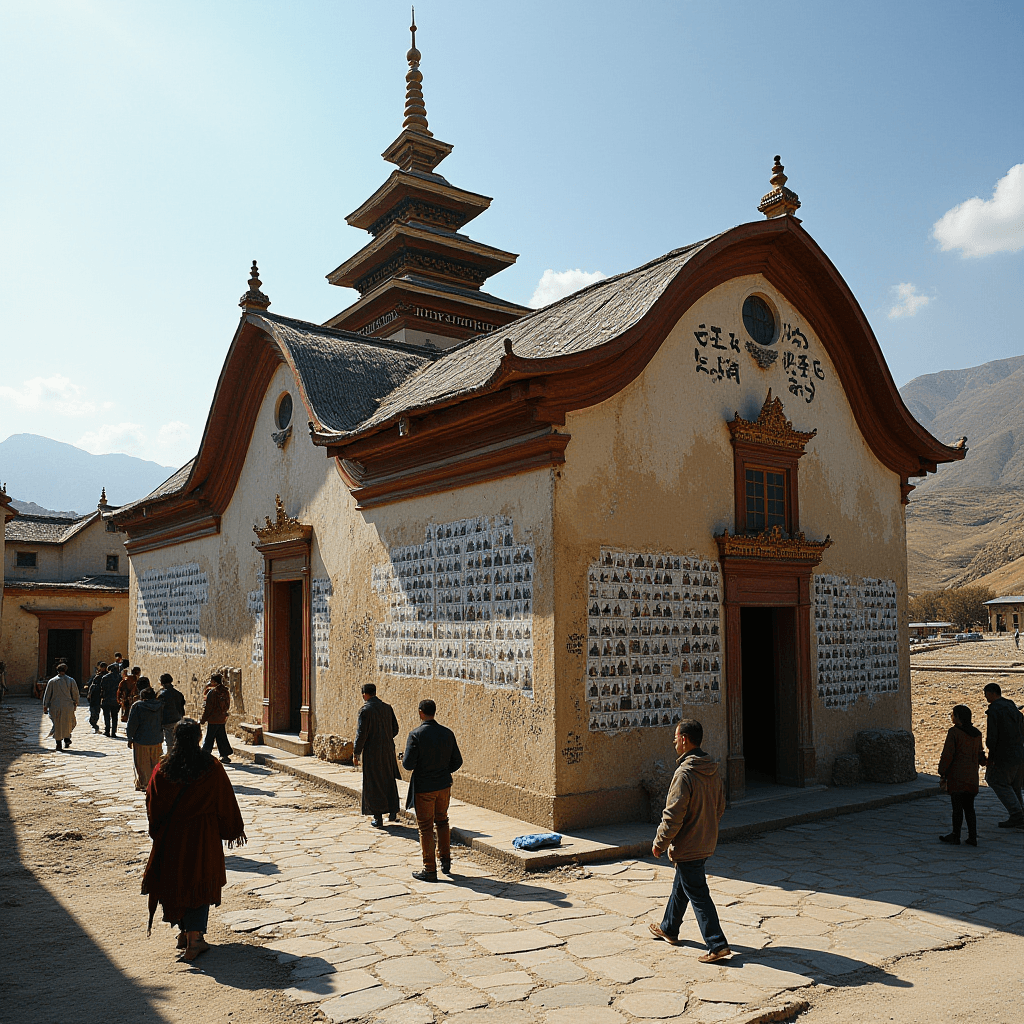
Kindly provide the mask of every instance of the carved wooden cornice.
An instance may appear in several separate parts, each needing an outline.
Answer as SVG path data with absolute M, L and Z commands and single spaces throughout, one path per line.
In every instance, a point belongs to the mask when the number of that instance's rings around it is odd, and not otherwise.
M 800 562 L 809 565 L 818 565 L 825 551 L 833 544 L 829 535 L 821 542 L 808 541 L 802 531 L 789 538 L 780 527 L 776 526 L 755 536 L 731 536 L 727 530 L 715 538 L 722 558 L 738 558 L 779 561 Z
M 265 517 L 265 526 L 254 525 L 253 530 L 259 540 L 254 542 L 254 546 L 261 550 L 267 546 L 292 543 L 297 541 L 308 542 L 312 535 L 312 526 L 303 524 L 296 518 L 289 517 L 284 507 L 281 497 L 277 495 L 275 500 L 276 506 L 276 518 L 272 521 L 269 517 Z
M 772 392 L 770 388 L 757 420 L 749 421 L 742 418 L 737 411 L 733 421 L 728 423 L 733 443 L 742 442 L 777 449 L 802 453 L 807 442 L 817 434 L 816 429 L 809 432 L 801 432 L 794 429 L 792 422 L 786 419 L 781 399 L 772 397 Z

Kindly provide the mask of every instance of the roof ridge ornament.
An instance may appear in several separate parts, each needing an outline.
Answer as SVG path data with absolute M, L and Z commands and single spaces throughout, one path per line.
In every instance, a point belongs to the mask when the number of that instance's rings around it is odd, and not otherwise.
M 787 420 L 781 399 L 773 396 L 770 387 L 757 420 L 746 420 L 736 412 L 735 417 L 728 425 L 733 443 L 742 442 L 759 445 L 764 447 L 803 452 L 806 444 L 817 434 L 817 428 L 807 433 L 795 430 L 791 421 Z
M 250 311 L 263 312 L 267 310 L 271 303 L 267 295 L 260 290 L 262 283 L 259 278 L 259 272 L 256 260 L 253 260 L 248 283 L 249 287 L 247 292 L 241 297 L 238 304 L 243 310 Z
M 433 137 L 429 129 L 422 87 L 423 76 L 419 69 L 419 64 L 422 56 L 416 45 L 415 35 L 417 30 L 415 22 L 415 8 L 411 7 L 412 19 L 410 28 L 412 44 L 406 55 L 410 69 L 406 76 L 406 95 L 403 126 L 403 130 L 409 130 Z
M 98 504 L 98 509 L 102 510 L 108 508 L 108 502 L 105 490 L 105 485 L 101 489 L 101 495 Z
M 275 497 L 275 518 L 273 522 L 269 517 L 265 517 L 265 526 L 254 525 L 253 530 L 258 539 L 252 543 L 258 548 L 273 544 L 280 544 L 295 541 L 303 541 L 308 542 L 312 534 L 312 526 L 301 523 L 297 517 L 293 518 L 288 516 L 280 495 Z
M 790 216 L 794 215 L 801 205 L 798 195 L 785 186 L 789 178 L 785 175 L 780 155 L 775 155 L 770 182 L 773 190 L 763 196 L 758 208 L 766 218 L 771 219 L 786 215 Z

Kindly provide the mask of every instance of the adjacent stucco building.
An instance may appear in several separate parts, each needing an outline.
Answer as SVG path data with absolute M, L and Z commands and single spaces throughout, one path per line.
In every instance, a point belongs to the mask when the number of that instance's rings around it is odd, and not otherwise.
M 0 633 L 0 659 L 6 663 L 8 686 L 15 692 L 29 692 L 34 681 L 51 676 L 58 661 L 66 661 L 70 673 L 78 682 L 88 679 L 97 660 L 111 660 L 114 651 L 128 651 L 128 561 L 124 534 L 109 517 L 114 510 L 103 496 L 95 512 L 77 519 L 21 513 L 7 527 L 4 546 L 4 611 Z
M 994 632 L 1008 632 L 1012 633 L 1019 630 L 1024 623 L 1024 595 L 1009 595 L 994 599 L 985 603 L 989 613 L 989 629 Z
M 472 243 L 458 229 L 490 201 L 452 187 L 434 168 L 451 148 L 428 133 L 414 48 L 406 126 L 386 155 L 400 168 L 349 220 L 370 230 L 375 240 L 328 277 L 361 288 L 361 299 L 323 326 L 273 314 L 254 268 L 197 457 L 148 497 L 114 514 L 130 538 L 132 660 L 196 687 L 215 666 L 240 669 L 239 715 L 306 743 L 317 733 L 353 734 L 361 684 L 373 681 L 409 730 L 421 697 L 437 700 L 440 719 L 456 728 L 466 761 L 454 788 L 459 797 L 557 828 L 642 816 L 647 811 L 641 776 L 653 760 L 671 758 L 672 724 L 686 716 L 704 721 L 707 749 L 723 760 L 732 799 L 757 779 L 798 786 L 830 780 L 832 762 L 866 726 L 911 726 L 904 505 L 915 478 L 965 454 L 932 438 L 902 403 L 869 324 L 842 277 L 794 214 L 800 205 L 777 160 L 760 219 L 681 248 L 533 313 L 480 292 L 479 284 L 515 256 Z

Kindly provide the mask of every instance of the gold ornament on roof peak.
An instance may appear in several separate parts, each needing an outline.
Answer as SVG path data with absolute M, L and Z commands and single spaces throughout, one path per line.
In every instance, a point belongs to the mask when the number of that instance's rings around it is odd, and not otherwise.
M 297 518 L 289 517 L 279 494 L 275 499 L 276 512 L 274 521 L 269 517 L 265 517 L 265 526 L 254 525 L 253 529 L 258 539 L 258 546 L 297 540 L 308 540 L 311 535 L 312 527 L 301 523 Z
M 781 163 L 781 156 L 775 155 L 770 182 L 772 190 L 763 197 L 757 209 L 770 219 L 786 215 L 794 215 L 801 205 L 798 195 L 786 187 L 787 177 L 784 173 L 784 167 Z
M 262 283 L 259 278 L 259 273 L 257 262 L 253 260 L 248 283 L 249 287 L 247 292 L 240 298 L 239 305 L 242 309 L 261 312 L 266 310 L 272 302 L 260 289 Z
M 419 69 L 421 54 L 416 47 L 415 38 L 416 28 L 414 6 L 412 12 L 412 23 L 410 27 L 412 39 L 412 45 L 407 54 L 410 69 L 405 77 L 407 85 L 403 129 L 429 136 L 433 136 L 428 127 L 427 114 L 422 89 L 423 76 Z

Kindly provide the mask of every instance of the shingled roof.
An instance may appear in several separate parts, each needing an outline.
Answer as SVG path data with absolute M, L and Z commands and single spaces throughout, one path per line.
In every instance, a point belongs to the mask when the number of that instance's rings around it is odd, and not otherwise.
M 689 259 L 714 238 L 709 238 L 669 253 L 638 268 L 595 283 L 555 303 L 527 315 L 497 331 L 470 340 L 443 353 L 439 358 L 402 380 L 362 422 L 333 432 L 339 439 L 374 428 L 406 412 L 448 402 L 486 386 L 498 369 L 508 343 L 516 355 L 526 358 L 549 358 L 597 347 L 619 336 L 644 316 Z M 317 431 L 318 438 L 330 438 L 332 431 Z
M 73 519 L 65 517 L 33 515 L 22 513 L 8 523 L 5 536 L 7 542 L 61 545 L 98 517 L 99 513 L 95 512 L 86 516 Z

